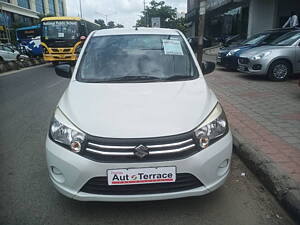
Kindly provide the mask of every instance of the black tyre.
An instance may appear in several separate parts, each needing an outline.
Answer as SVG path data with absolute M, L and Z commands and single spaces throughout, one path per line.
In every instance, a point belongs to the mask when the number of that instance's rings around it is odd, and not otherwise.
M 270 65 L 270 67 L 268 73 L 268 78 L 273 81 L 283 81 L 287 80 L 290 75 L 291 75 L 292 71 L 292 69 L 290 63 L 284 60 L 278 60 L 274 62 Z
M 17 55 L 16 60 L 19 61 L 20 61 L 20 55 Z
M 2 57 L 0 57 L 0 63 L 3 63 L 4 61 Z

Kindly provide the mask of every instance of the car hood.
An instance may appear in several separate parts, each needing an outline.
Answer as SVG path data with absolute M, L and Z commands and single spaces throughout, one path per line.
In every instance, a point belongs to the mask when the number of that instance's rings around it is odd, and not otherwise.
M 211 90 L 207 86 L 204 78 L 187 81 L 138 83 L 81 83 L 77 81 L 71 81 L 67 89 L 61 99 L 58 106 L 72 123 L 84 132 L 94 136 L 104 137 L 125 138 L 138 138 L 166 136 L 184 133 L 192 130 L 198 126 L 209 114 L 217 103 L 217 99 Z
M 279 50 L 283 48 L 287 48 L 284 46 L 260 46 L 262 47 L 258 47 L 250 49 L 246 51 L 241 54 L 240 53 L 240 57 L 251 57 L 261 53 L 265 51 Z
M 245 46 L 242 45 L 238 46 L 233 46 L 225 48 L 221 48 L 219 51 L 219 53 L 223 54 L 226 53 L 230 52 L 232 50 L 239 49 L 239 51 L 235 52 L 234 56 L 235 55 L 239 55 L 239 53 L 248 49 L 255 47 L 256 46 L 249 45 Z

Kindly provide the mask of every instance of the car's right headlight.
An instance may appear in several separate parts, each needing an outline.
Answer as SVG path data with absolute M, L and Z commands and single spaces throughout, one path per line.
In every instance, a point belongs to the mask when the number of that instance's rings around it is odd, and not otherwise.
M 266 57 L 272 53 L 269 51 L 265 51 L 267 52 L 263 52 L 252 57 L 251 59 L 254 60 L 259 60 L 265 57 Z
M 218 103 L 210 114 L 206 119 L 199 127 L 195 129 L 194 133 L 199 142 L 199 144 L 202 149 L 206 148 L 227 134 L 228 130 L 229 130 L 228 123 L 226 116 L 220 104 Z
M 51 120 L 49 135 L 52 140 L 57 143 L 76 153 L 80 152 L 85 139 L 85 134 L 73 125 L 66 117 L 61 111 L 58 107 L 54 114 L 52 121 Z

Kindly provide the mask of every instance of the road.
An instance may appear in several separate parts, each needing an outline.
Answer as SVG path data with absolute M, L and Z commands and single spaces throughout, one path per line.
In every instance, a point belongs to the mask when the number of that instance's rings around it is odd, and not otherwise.
M 89 225 L 126 224 L 135 225 L 153 224 L 173 225 L 177 224 L 188 225 L 200 224 L 205 225 L 271 225 L 284 225 L 295 224 L 271 195 L 237 157 L 233 155 L 232 170 L 229 178 L 224 186 L 218 190 L 206 196 L 164 201 L 129 203 L 78 202 L 64 197 L 56 192 L 52 186 L 48 177 L 45 157 L 44 144 L 51 116 L 58 101 L 69 81 L 55 76 L 53 67 L 49 65 L 0 76 L 0 183 L 0 225 L 42 225 L 51 224 L 55 225 L 80 224 Z

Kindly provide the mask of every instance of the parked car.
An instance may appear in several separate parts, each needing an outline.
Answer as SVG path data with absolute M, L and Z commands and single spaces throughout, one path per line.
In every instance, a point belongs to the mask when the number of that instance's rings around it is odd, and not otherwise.
M 264 46 L 252 49 L 247 51 L 240 55 L 238 60 L 239 64 L 238 71 L 251 74 L 268 75 L 269 79 L 276 81 L 286 80 L 292 73 L 296 73 L 300 72 L 300 31 L 294 31 L 288 33 L 272 42 L 269 46 Z
M 20 53 L 19 52 L 8 47 L 2 44 L 0 44 L 0 62 L 9 61 L 15 61 L 19 59 L 20 55 Z
M 244 52 L 250 49 L 261 46 L 270 44 L 273 41 L 279 37 L 287 33 L 295 30 L 295 28 L 287 28 L 285 29 L 279 29 L 271 30 L 261 33 L 255 35 L 235 46 L 233 46 L 225 48 L 221 48 L 218 53 L 217 60 L 217 64 L 231 70 L 236 70 L 238 66 L 238 57 Z
M 72 79 L 59 102 L 50 125 L 49 134 L 46 141 L 46 151 L 49 174 L 54 186 L 63 194 L 73 199 L 89 201 L 138 201 L 168 199 L 202 195 L 212 192 L 223 184 L 229 172 L 232 150 L 232 138 L 225 114 L 215 95 L 207 85 L 202 74 L 212 72 L 214 63 L 205 63 L 202 71 L 192 50 L 183 34 L 177 30 L 165 29 L 140 28 L 136 29 L 111 29 L 94 31 L 88 37 L 79 56 L 75 70 L 71 73 L 71 66 L 66 64 L 56 66 L 55 71 L 60 76 Z

